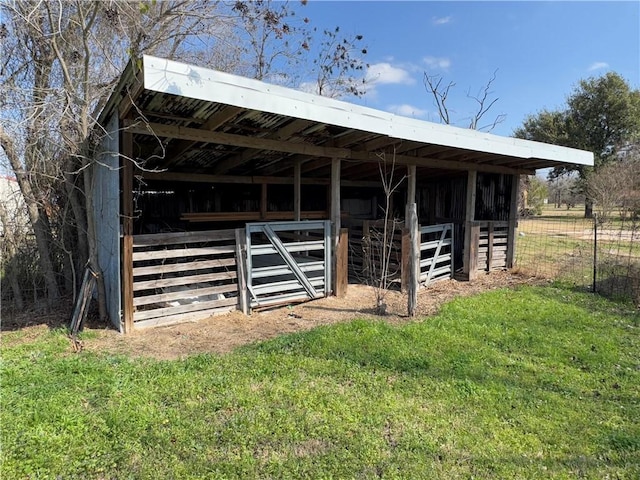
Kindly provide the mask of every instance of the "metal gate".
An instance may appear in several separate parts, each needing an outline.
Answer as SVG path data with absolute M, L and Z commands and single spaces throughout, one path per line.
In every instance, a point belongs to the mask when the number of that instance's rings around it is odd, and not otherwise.
M 251 308 L 263 307 L 304 301 L 324 297 L 330 293 L 332 276 L 331 267 L 331 221 L 317 221 L 259 222 L 246 224 L 246 276 Z
M 439 280 L 453 278 L 453 254 L 454 250 L 453 227 L 453 223 L 443 224 L 420 227 L 420 249 L 421 253 L 420 260 L 420 283 L 426 286 Z

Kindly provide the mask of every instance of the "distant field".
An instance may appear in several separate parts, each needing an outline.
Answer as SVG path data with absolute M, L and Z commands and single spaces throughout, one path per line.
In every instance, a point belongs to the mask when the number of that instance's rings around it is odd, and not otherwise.
M 558 209 L 546 204 L 542 215 L 520 219 L 518 223 L 518 236 L 516 242 L 516 266 L 523 272 L 569 282 L 575 285 L 591 287 L 593 283 L 594 267 L 594 243 L 596 238 L 593 219 L 584 219 L 584 206 L 575 207 L 569 210 L 565 208 Z M 614 218 L 606 222 L 598 224 L 597 239 L 596 284 L 601 286 L 600 291 L 614 296 L 618 295 L 632 298 L 640 303 L 640 222 L 627 219 Z

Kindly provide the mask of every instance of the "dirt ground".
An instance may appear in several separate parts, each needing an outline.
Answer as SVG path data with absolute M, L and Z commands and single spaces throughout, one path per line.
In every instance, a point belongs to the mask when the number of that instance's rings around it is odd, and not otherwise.
M 93 319 L 88 319 L 83 331 L 95 333 L 74 346 L 90 351 L 97 351 L 163 359 L 176 359 L 199 353 L 227 353 L 239 346 L 269 339 L 282 334 L 308 330 L 318 326 L 361 318 L 381 319 L 394 324 L 400 324 L 418 320 L 436 313 L 442 304 L 455 297 L 472 295 L 491 289 L 527 284 L 539 284 L 545 282 L 541 279 L 508 272 L 494 272 L 480 276 L 472 282 L 453 280 L 442 281 L 420 291 L 418 301 L 418 316 L 411 318 L 406 315 L 406 296 L 392 290 L 385 298 L 388 314 L 382 317 L 374 315 L 372 308 L 375 304 L 375 294 L 372 288 L 356 284 L 349 285 L 346 298 L 330 297 L 302 304 L 257 312 L 247 317 L 238 311 L 197 321 L 140 330 L 128 335 L 123 335 Z M 55 314 L 38 314 L 31 312 L 25 314 L 8 316 L 5 311 L 2 330 L 20 330 L 25 334 L 20 337 L 21 341 L 36 337 L 49 328 L 64 325 L 70 316 L 70 312 L 59 312 Z M 70 348 L 74 347 L 70 339 Z

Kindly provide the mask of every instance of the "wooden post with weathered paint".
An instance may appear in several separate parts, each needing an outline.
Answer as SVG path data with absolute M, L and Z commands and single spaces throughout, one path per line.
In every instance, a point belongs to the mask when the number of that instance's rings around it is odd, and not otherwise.
M 486 271 L 490 272 L 492 269 L 493 258 L 494 252 L 494 222 L 490 221 L 488 222 L 487 241 L 487 258 L 486 260 L 487 264 Z
M 123 130 L 121 139 L 122 143 L 121 149 L 122 153 L 121 159 L 122 165 L 121 175 L 122 195 L 122 232 L 123 236 L 122 249 L 122 311 L 123 333 L 131 333 L 134 327 L 133 316 L 134 312 L 133 293 L 133 171 L 133 134 Z
M 336 279 L 336 288 L 335 293 L 337 297 L 342 298 L 346 296 L 348 284 L 348 229 L 342 228 L 340 231 L 339 242 L 336 257 L 336 267 L 335 271 Z
M 340 184 L 341 162 L 340 158 L 332 158 L 331 165 L 330 203 L 330 218 L 332 226 L 332 262 L 334 275 L 332 281 L 332 290 L 335 294 L 336 290 L 337 278 L 335 272 L 337 272 L 337 255 L 341 225 Z
M 474 268 L 470 265 L 477 262 L 477 258 L 475 260 L 471 257 L 477 257 L 477 246 L 472 246 L 472 223 L 474 219 L 476 198 L 477 170 L 468 170 L 465 210 L 464 235 L 463 266 L 463 271 L 470 281 L 475 278 L 478 268 Z
M 409 241 L 410 245 L 407 266 L 408 273 L 407 284 L 408 305 L 408 316 L 415 316 L 417 308 L 417 295 L 419 283 L 419 261 L 420 255 L 419 236 L 417 212 L 416 203 L 407 205 L 406 214 L 405 225 L 409 233 Z

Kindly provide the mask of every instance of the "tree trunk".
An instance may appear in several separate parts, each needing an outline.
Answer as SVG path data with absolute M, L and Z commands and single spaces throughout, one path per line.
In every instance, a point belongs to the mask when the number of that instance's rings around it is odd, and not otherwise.
M 87 225 L 86 214 L 81 204 L 78 187 L 74 184 L 74 178 L 72 174 L 66 172 L 65 177 L 65 187 L 75 222 L 75 234 L 77 241 L 77 251 L 74 256 L 74 264 L 77 272 L 81 272 L 88 259 L 88 255 L 89 249 L 87 241 Z M 82 278 L 78 278 L 76 284 L 78 287 Z
M 585 212 L 584 214 L 585 218 L 593 218 L 593 200 L 586 198 L 585 201 Z
M 12 140 L 0 125 L 0 144 L 4 150 L 6 155 L 15 174 L 20 189 L 26 204 L 29 218 L 33 229 L 39 256 L 39 261 L 47 292 L 47 302 L 50 307 L 60 298 L 60 294 L 56 278 L 49 245 L 50 236 L 48 229 L 48 223 L 38 204 L 30 182 L 22 165 L 16 151 Z
M 3 262 L 12 292 L 14 303 L 18 310 L 24 310 L 24 304 L 22 291 L 16 274 L 16 270 L 14 264 L 14 258 L 16 254 L 16 250 L 15 227 L 10 224 L 7 211 L 3 203 L 0 203 L 0 222 L 3 227 L 5 251 L 3 253 Z
M 93 169 L 89 166 L 83 170 L 83 174 L 86 208 L 88 254 L 88 262 L 91 269 L 96 277 L 96 281 L 98 296 L 99 317 L 103 321 L 107 319 L 106 295 L 106 291 L 103 274 L 98 261 L 96 228 L 95 221 L 92 192 L 93 177 L 92 173 Z

